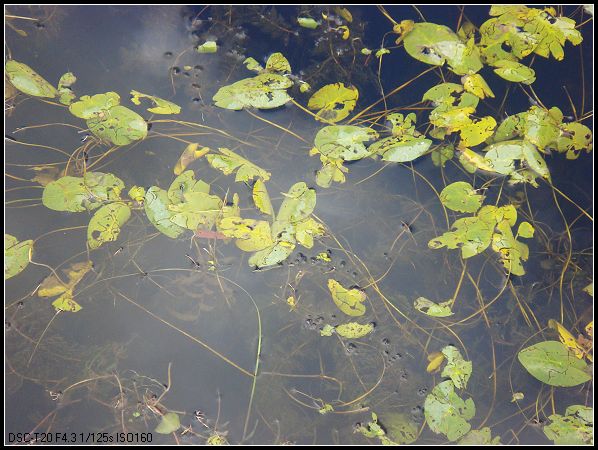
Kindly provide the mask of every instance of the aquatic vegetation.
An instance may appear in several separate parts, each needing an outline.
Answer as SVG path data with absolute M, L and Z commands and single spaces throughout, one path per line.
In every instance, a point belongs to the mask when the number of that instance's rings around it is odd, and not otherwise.
M 153 43 L 155 20 L 147 41 L 122 49 L 121 63 L 137 75 L 129 80 L 112 60 L 98 58 L 97 74 L 106 69 L 106 79 L 77 79 L 68 60 L 48 69 L 39 57 L 39 72 L 63 74 L 55 87 L 19 59 L 29 61 L 50 44 L 29 40 L 31 29 L 10 27 L 26 45 L 7 44 L 5 103 L 7 115 L 6 210 L 11 216 L 5 236 L 7 375 L 40 387 L 58 406 L 45 417 L 22 418 L 32 430 L 68 425 L 80 407 L 108 411 L 107 419 L 91 418 L 89 426 L 117 432 L 155 431 L 160 443 L 223 445 L 264 443 L 407 444 L 415 443 L 510 444 L 548 438 L 558 444 L 587 444 L 592 442 L 591 371 L 593 357 L 592 210 L 584 173 L 593 144 L 584 36 L 591 20 L 582 7 L 489 6 L 489 19 L 460 7 L 446 24 L 428 22 L 425 8 L 394 19 L 400 7 L 281 6 L 185 7 L 162 23 L 177 24 L 172 42 Z M 89 337 L 143 335 L 126 365 L 118 365 L 128 343 L 101 348 L 78 342 L 77 329 L 89 329 Z M 167 380 L 130 368 L 147 360 L 168 365 Z M 96 86 L 101 93 L 77 95 L 76 86 Z M 546 437 L 528 430 L 533 422 L 540 425 Z M 129 92 L 132 105 L 121 105 L 121 94 Z M 220 389 L 226 389 L 226 407 L 221 411 Z M 566 54 L 572 71 L 561 71 Z M 164 98 L 130 89 L 133 85 Z M 11 21 L 29 18 L 6 13 Z M 231 369 L 242 382 L 223 373 Z M 42 215 L 32 222 L 29 211 Z

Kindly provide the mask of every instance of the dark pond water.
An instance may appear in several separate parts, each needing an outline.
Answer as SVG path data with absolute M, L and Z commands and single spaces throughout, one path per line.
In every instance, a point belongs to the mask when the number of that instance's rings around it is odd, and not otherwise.
M 593 223 L 579 208 L 593 215 L 593 153 L 570 162 L 561 154 L 546 156 L 554 185 L 579 207 L 541 182 L 539 188 L 511 186 L 496 178 L 488 186 L 486 204 L 504 204 L 524 198 L 518 213 L 537 226 L 523 277 L 508 277 L 491 250 L 464 262 L 457 251 L 428 249 L 427 242 L 447 230 L 455 215 L 446 216 L 434 190 L 465 177 L 480 188 L 490 177 L 466 175 L 455 160 L 441 170 L 426 155 L 411 164 L 386 164 L 371 158 L 348 164 L 347 182 L 324 189 L 314 183 L 320 159 L 308 155 L 321 124 L 293 104 L 270 111 L 230 111 L 216 107 L 211 99 L 219 88 L 250 75 L 242 63 L 249 55 L 262 63 L 273 51 L 285 53 L 295 73 L 316 88 L 340 81 L 359 87 L 358 112 L 428 68 L 395 46 L 391 23 L 376 6 L 352 7 L 351 39 L 344 41 L 339 33 L 298 28 L 294 18 L 302 14 L 321 17 L 324 7 L 150 7 L 39 7 L 11 6 L 6 14 L 35 18 L 6 20 L 5 56 L 27 64 L 52 83 L 68 70 L 77 75 L 76 95 L 114 92 L 152 124 L 146 140 L 109 151 L 106 144 L 85 147 L 94 170 L 113 173 L 129 186 L 170 186 L 176 161 L 188 143 L 230 148 L 273 174 L 267 185 L 276 210 L 293 184 L 303 180 L 318 193 L 315 214 L 329 230 L 311 249 L 298 246 L 288 260 L 271 270 L 255 271 L 247 263 L 248 255 L 219 239 L 192 239 L 190 231 L 175 240 L 159 234 L 140 209 L 135 210 L 117 240 L 90 252 L 86 248 L 86 227 L 92 214 L 56 212 L 43 207 L 34 167 L 46 165 L 64 170 L 70 155 L 82 146 L 86 126 L 65 108 L 22 95 L 14 99 L 5 119 L 5 231 L 21 239 L 34 239 L 33 264 L 5 283 L 5 441 L 16 432 L 96 433 L 94 437 L 152 432 L 153 443 L 203 443 L 217 435 L 234 444 L 375 444 L 379 441 L 354 432 L 356 423 L 367 423 L 374 411 L 384 426 L 399 417 L 417 430 L 417 445 L 448 442 L 424 425 L 424 399 L 444 377 L 426 372 L 427 356 L 452 343 L 473 363 L 473 374 L 463 395 L 476 401 L 472 429 L 487 427 L 506 444 L 548 444 L 541 429 L 548 416 L 573 404 L 593 405 L 591 385 L 552 389 L 529 375 L 517 360 L 517 351 L 535 342 L 558 338 L 545 324 L 555 318 L 577 334 L 593 317 L 592 299 L 581 290 L 592 280 Z M 592 21 L 581 28 L 584 41 L 579 47 L 565 45 L 565 61 L 536 59 L 534 91 L 546 106 L 559 106 L 566 116 L 592 111 Z M 368 312 L 357 321 L 375 324 L 374 332 L 360 340 L 320 336 L 321 327 L 348 321 L 332 302 L 327 287 L 328 278 L 366 290 Z M 75 299 L 83 308 L 76 313 L 56 313 L 49 299 L 30 294 L 46 276 L 89 258 L 94 269 L 77 285 Z M 220 196 L 238 193 L 243 216 L 258 218 L 251 199 L 251 188 L 211 168 L 203 158 L 188 166 Z M 530 108 L 529 97 L 494 76 L 495 100 L 482 102 L 478 113 L 508 115 Z M 415 8 L 394 6 L 385 9 L 395 19 L 425 20 L 456 28 L 462 9 L 452 6 Z M 386 108 L 408 111 L 430 87 L 440 82 L 439 71 L 431 71 L 386 100 Z M 168 99 L 183 108 L 177 116 L 157 116 L 127 101 L 131 89 Z M 437 321 L 414 310 L 412 301 L 422 296 L 439 302 L 455 297 L 454 316 Z M 162 414 L 177 413 L 182 426 L 177 432 L 165 435 L 154 432 Z M 392 50 L 379 68 L 377 58 L 362 55 L 354 48 L 380 48 L 382 43 Z M 488 7 L 465 7 L 465 16 L 478 26 L 487 19 Z M 193 47 L 213 38 L 220 45 L 217 54 L 199 54 Z M 516 391 L 526 394 L 518 403 L 510 401 Z M 309 93 L 296 96 L 299 104 L 306 105 Z M 80 151 L 70 170 L 82 167 Z M 573 7 L 564 11 L 579 20 L 579 12 Z M 427 112 L 415 108 L 423 125 Z M 323 252 L 330 255 L 329 262 L 315 258 Z M 291 294 L 298 300 L 294 307 L 286 303 Z M 321 413 L 327 403 L 335 411 Z M 381 102 L 371 112 L 385 110 Z

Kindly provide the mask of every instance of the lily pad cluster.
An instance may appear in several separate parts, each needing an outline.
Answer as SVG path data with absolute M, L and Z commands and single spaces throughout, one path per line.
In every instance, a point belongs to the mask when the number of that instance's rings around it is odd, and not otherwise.
M 500 124 L 490 141 L 493 143 L 520 138 L 536 147 L 541 152 L 548 153 L 552 150 L 566 154 L 566 159 L 576 159 L 583 150 L 589 153 L 592 149 L 592 132 L 588 127 L 578 122 L 563 122 L 564 116 L 560 109 L 556 107 L 548 109 L 533 105 L 529 110 L 510 116 Z
M 554 414 L 548 417 L 551 423 L 543 428 L 544 434 L 557 445 L 593 445 L 594 441 L 593 436 L 593 408 L 582 405 L 571 405 L 566 410 L 564 416 L 559 414 Z
M 475 404 L 471 398 L 464 400 L 457 394 L 456 389 L 465 389 L 472 371 L 472 363 L 463 359 L 458 349 L 452 346 L 446 346 L 442 351 L 444 358 L 448 361 L 441 375 L 450 379 L 443 381 L 435 386 L 425 399 L 424 410 L 427 424 L 434 433 L 443 434 L 451 441 L 456 441 L 470 432 L 471 428 L 469 422 L 475 415 Z
M 273 222 L 263 220 L 243 219 L 238 214 L 226 218 L 219 223 L 218 230 L 227 237 L 234 238 L 237 247 L 244 251 L 255 252 L 249 259 L 248 264 L 259 269 L 279 264 L 291 255 L 297 244 L 311 249 L 314 244 L 314 238 L 323 235 L 325 231 L 324 227 L 311 216 L 316 204 L 316 194 L 314 189 L 309 189 L 303 181 L 293 185 L 285 195 L 284 200 L 279 209 L 278 214 L 274 216 L 269 197 L 263 183 L 259 187 L 259 200 L 256 204 L 264 212 L 273 216 Z
M 37 291 L 38 296 L 44 298 L 59 296 L 52 304 L 57 310 L 72 312 L 78 312 L 82 308 L 73 298 L 74 296 L 73 291 L 77 285 L 93 267 L 92 261 L 83 261 L 85 262 L 75 263 L 66 269 L 62 269 L 68 280 L 66 282 L 59 278 L 56 273 L 51 274 L 43 280 Z
M 147 122 L 138 114 L 132 110 L 124 106 L 120 105 L 120 96 L 114 92 L 108 92 L 103 94 L 97 94 L 92 96 L 86 95 L 82 96 L 79 100 L 70 104 L 69 109 L 71 113 L 75 116 L 86 120 L 87 125 L 92 132 L 101 140 L 117 145 L 126 145 L 146 137 L 148 129 Z
M 529 256 L 529 249 L 527 245 L 517 240 L 518 237 L 527 238 L 533 237 L 534 227 L 527 222 L 521 222 L 515 235 L 512 229 L 517 223 L 517 211 L 513 205 L 498 207 L 491 205 L 481 206 L 474 216 L 457 219 L 451 226 L 451 230 L 429 241 L 428 246 L 433 249 L 445 247 L 452 249 L 460 248 L 462 257 L 466 259 L 481 253 L 490 246 L 499 256 L 501 262 L 508 273 L 520 276 L 525 274 L 522 262 L 527 260 Z M 446 194 L 440 198 L 448 209 L 462 210 L 464 205 L 471 205 L 467 208 L 474 212 L 479 201 L 475 196 L 473 186 L 465 186 L 466 182 L 458 182 L 457 188 L 450 185 L 446 188 L 451 195 Z

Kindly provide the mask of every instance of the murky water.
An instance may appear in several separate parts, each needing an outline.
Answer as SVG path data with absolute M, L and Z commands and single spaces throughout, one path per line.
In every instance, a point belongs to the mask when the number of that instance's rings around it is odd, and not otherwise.
M 292 104 L 272 111 L 229 111 L 212 106 L 211 98 L 218 88 L 249 75 L 242 62 L 249 55 L 262 62 L 273 51 L 284 52 L 294 70 L 315 86 L 349 80 L 360 87 L 359 111 L 381 97 L 376 63 L 335 62 L 329 51 L 348 51 L 346 42 L 333 49 L 315 44 L 293 23 L 299 8 L 205 8 L 165 7 L 104 7 L 10 8 L 10 14 L 44 19 L 10 22 L 27 33 L 25 38 L 8 27 L 5 50 L 53 82 L 67 71 L 77 74 L 77 95 L 116 91 L 129 107 L 128 92 L 133 89 L 171 100 L 183 108 L 178 116 L 143 116 L 152 124 L 147 140 L 115 150 L 93 168 L 116 174 L 128 186 L 169 186 L 177 159 L 189 141 L 213 148 L 229 147 L 273 174 L 267 185 L 276 209 L 292 184 L 303 180 L 318 191 L 315 214 L 330 230 L 311 250 L 299 247 L 281 267 L 257 272 L 248 266 L 246 254 L 221 240 L 191 239 L 190 232 L 175 241 L 157 233 L 141 211 L 135 211 L 117 241 L 88 253 L 95 266 L 76 289 L 80 312 L 56 314 L 49 301 L 29 294 L 49 273 L 48 266 L 59 270 L 88 258 L 85 242 L 89 213 L 62 213 L 43 208 L 33 166 L 56 164 L 62 171 L 69 156 L 78 148 L 85 133 L 67 124 L 85 127 L 65 109 L 21 95 L 6 118 L 5 167 L 6 230 L 22 239 L 36 239 L 33 261 L 24 272 L 6 282 L 5 312 L 6 434 L 38 431 L 81 433 L 153 432 L 164 412 L 178 413 L 182 426 L 174 435 L 152 434 L 153 443 L 205 443 L 209 436 L 222 435 L 231 443 L 274 444 L 350 444 L 378 442 L 354 433 L 355 423 L 367 423 L 374 411 L 382 422 L 399 412 L 418 429 L 424 422 L 424 398 L 443 377 L 426 373 L 427 355 L 453 343 L 475 368 L 466 392 L 477 406 L 472 428 L 487 426 L 506 443 L 549 443 L 537 423 L 552 413 L 549 388 L 528 375 L 515 356 L 539 332 L 550 337 L 546 322 L 564 313 L 567 324 L 581 328 L 592 318 L 592 300 L 580 291 L 592 274 L 592 222 L 559 196 L 560 212 L 547 185 L 524 190 L 540 232 L 530 245 L 525 277 L 507 278 L 490 250 L 462 264 L 457 252 L 429 249 L 426 243 L 449 227 L 434 190 L 464 177 L 458 165 L 449 164 L 442 172 L 425 157 L 410 165 L 384 164 L 370 159 L 348 164 L 347 182 L 324 190 L 314 185 L 319 159 L 308 155 L 320 123 Z M 329 278 L 367 290 L 367 312 L 360 323 L 375 322 L 375 332 L 364 338 L 352 340 L 320 336 L 321 327 L 346 321 L 330 298 L 326 283 Z M 584 208 L 591 208 L 591 154 L 572 162 L 557 154 L 549 162 L 554 184 Z M 243 214 L 255 218 L 250 188 L 211 168 L 204 159 L 189 166 L 219 195 L 239 193 Z M 375 48 L 391 26 L 375 7 L 355 7 L 353 33 Z M 380 80 L 386 93 L 421 72 L 423 66 L 399 51 L 385 58 Z M 556 70 L 574 99 L 582 98 L 578 49 L 568 48 L 567 63 L 538 61 L 535 71 Z M 413 310 L 413 301 L 420 296 L 443 301 L 456 295 L 453 321 L 436 321 Z M 388 108 L 414 104 L 438 80 L 432 72 L 389 99 Z M 591 388 L 556 389 L 553 396 L 561 414 L 568 405 L 589 403 Z M 567 97 L 547 81 L 533 84 L 540 98 L 567 111 Z M 454 26 L 459 16 L 458 8 L 421 8 L 428 21 Z M 523 188 L 493 183 L 485 203 L 516 197 Z M 528 109 L 526 96 L 508 95 L 506 114 Z M 197 54 L 193 46 L 213 37 L 221 46 L 216 54 Z M 446 442 L 425 426 L 416 444 Z M 413 8 L 388 8 L 392 17 L 419 19 Z M 102 144 L 89 149 L 89 161 L 97 161 L 108 147 Z M 591 30 L 584 29 L 583 55 L 592 55 Z M 469 18 L 480 23 L 487 17 L 487 8 L 476 7 Z M 525 401 L 511 402 L 513 392 L 525 392 Z M 564 278 L 560 279 L 569 249 L 572 257 Z M 330 262 L 315 258 L 321 252 L 329 252 Z M 332 413 L 320 414 L 326 403 L 335 407 Z M 594 68 L 585 66 L 587 83 Z M 591 88 L 584 109 L 590 110 Z M 286 303 L 292 294 L 298 305 Z

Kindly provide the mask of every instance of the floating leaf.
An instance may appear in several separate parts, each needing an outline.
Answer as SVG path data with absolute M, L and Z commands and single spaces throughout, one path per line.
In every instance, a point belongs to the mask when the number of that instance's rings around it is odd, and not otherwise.
M 310 29 L 314 29 L 318 27 L 319 25 L 317 21 L 312 18 L 302 17 L 298 17 L 297 20 L 298 24 L 302 27 Z
M 449 345 L 442 349 L 442 354 L 447 358 L 447 363 L 441 374 L 444 377 L 450 377 L 456 387 L 460 389 L 465 389 L 472 372 L 472 362 L 464 360 L 461 354 L 457 348 Z
M 381 154 L 384 161 L 397 162 L 410 162 L 425 154 L 431 146 L 432 141 L 422 136 L 417 137 L 405 135 L 400 137 L 394 136 L 388 137 L 376 142 L 369 147 L 370 152 Z
M 320 331 L 320 335 L 323 337 L 328 337 L 332 336 L 335 331 L 335 327 L 332 326 L 326 323 Z
M 479 430 L 472 430 L 467 433 L 464 437 L 459 440 L 458 445 L 500 445 L 500 436 L 497 436 L 494 438 L 491 437 L 491 430 L 489 427 L 485 427 Z
M 218 225 L 218 231 L 230 238 L 235 238 L 237 247 L 244 251 L 250 252 L 262 250 L 273 245 L 271 234 L 270 224 L 265 221 L 260 221 L 252 219 L 243 219 L 240 217 L 226 217 L 221 220 Z
M 334 411 L 334 409 L 332 405 L 328 403 L 325 403 L 318 411 L 319 413 L 323 415 Z
M 291 68 L 289 63 L 282 53 L 276 52 L 269 56 L 266 62 L 266 66 L 265 68 L 266 72 L 272 73 L 281 74 L 281 75 L 291 73 Z
M 252 196 L 255 204 L 259 211 L 270 216 L 274 216 L 273 208 L 265 184 L 261 178 L 258 178 L 254 184 L 252 192 Z
M 344 126 L 336 125 L 334 126 L 326 126 L 319 130 L 314 140 L 314 145 L 320 153 L 328 158 L 333 159 L 339 158 L 348 161 L 358 160 L 368 156 L 373 152 L 365 148 L 365 143 L 377 139 L 378 134 L 374 129 L 355 126 L 345 125 Z
M 311 110 L 319 110 L 316 114 L 316 119 L 325 122 L 337 122 L 347 117 L 354 108 L 358 99 L 359 94 L 358 89 L 352 86 L 347 87 L 342 83 L 333 83 L 325 86 L 316 91 L 309 100 L 307 108 Z
M 247 57 L 243 62 L 243 64 L 245 64 L 247 69 L 251 71 L 258 72 L 258 73 L 264 70 L 263 66 L 256 60 L 252 57 Z
M 454 155 L 454 147 L 451 143 L 446 145 L 441 145 L 432 150 L 431 154 L 431 158 L 434 165 L 438 167 L 445 167 L 446 162 L 452 159 Z
M 261 268 L 276 265 L 288 258 L 292 253 L 296 245 L 285 242 L 280 242 L 265 249 L 259 251 L 250 257 L 248 262 L 251 267 Z
M 389 50 L 385 48 L 380 48 L 382 49 L 377 50 L 375 54 L 375 55 L 377 58 L 381 58 L 382 56 L 386 54 L 390 54 L 390 50 Z
M 551 318 L 548 322 L 548 327 L 554 330 L 558 333 L 560 341 L 569 349 L 574 353 L 576 357 L 581 359 L 585 356 L 585 352 L 583 348 L 579 346 L 576 339 L 563 325 L 556 321 Z
M 429 362 L 428 366 L 426 368 L 426 372 L 431 373 L 437 372 L 442 364 L 446 359 L 445 355 L 441 352 L 434 352 L 429 354 L 427 358 Z
M 436 385 L 430 394 L 427 395 L 424 405 L 424 412 L 427 424 L 434 433 L 446 435 L 449 441 L 456 441 L 470 431 L 471 425 L 467 422 L 475 416 L 475 406 L 473 401 L 470 397 L 465 401 L 455 393 L 455 386 L 451 380 L 447 380 Z
M 135 201 L 140 204 L 142 204 L 144 200 L 146 192 L 144 187 L 134 186 L 128 191 L 128 196 Z
M 393 443 L 397 445 L 403 445 L 410 444 L 416 441 L 418 436 L 418 426 L 407 414 L 399 413 L 385 413 L 382 419 L 382 422 L 390 441 L 389 443 Z M 381 440 L 383 444 L 387 444 L 382 438 Z
M 67 291 L 53 302 L 52 301 L 52 306 L 57 310 L 68 312 L 77 312 L 83 308 L 73 299 L 72 289 Z
M 324 226 L 310 217 L 304 220 L 303 220 L 296 224 L 295 229 L 295 237 L 298 243 L 302 245 L 307 248 L 312 248 L 314 244 L 314 237 L 321 236 L 325 233 Z
M 355 339 L 363 337 L 371 333 L 374 329 L 374 325 L 371 323 L 365 324 L 365 325 L 354 322 L 350 322 L 336 326 L 336 333 L 340 336 L 349 339 Z
M 459 75 L 464 75 L 477 72 L 481 69 L 483 65 L 480 59 L 479 52 L 472 39 L 465 43 L 447 26 L 425 23 L 416 23 L 404 36 L 404 45 L 405 49 L 409 55 L 418 60 L 428 64 L 440 66 L 447 62 L 453 71 Z
M 95 249 L 100 247 L 103 243 L 115 241 L 119 236 L 122 225 L 130 218 L 131 212 L 130 208 L 125 204 L 120 202 L 116 202 L 105 205 L 96 211 L 89 223 L 87 231 L 87 241 L 90 249 Z
M 535 229 L 534 228 L 530 223 L 524 221 L 520 223 L 518 228 L 517 235 L 524 238 L 532 238 L 534 234 Z
M 321 169 L 317 170 L 316 175 L 316 182 L 318 186 L 325 188 L 329 188 L 332 182 L 344 183 L 346 179 L 344 173 L 349 170 L 343 166 L 343 159 L 329 159 L 322 155 L 321 158 L 323 165 Z
M 512 404 L 514 402 L 520 401 L 518 400 L 523 400 L 525 397 L 524 393 L 520 392 L 516 392 L 515 394 L 514 392 L 511 400 Z
M 108 92 L 100 94 L 96 94 L 92 96 L 87 95 L 83 96 L 76 102 L 72 103 L 69 107 L 69 111 L 75 116 L 86 120 L 91 119 L 101 119 L 105 118 L 108 110 L 120 104 L 120 96 L 114 92 Z
M 98 172 L 88 172 L 82 177 L 76 177 L 66 176 L 50 183 L 45 186 L 42 196 L 42 202 L 47 208 L 58 211 L 82 212 L 86 210 L 90 211 L 102 206 L 104 202 L 120 200 L 120 194 L 125 185 L 119 178 L 111 174 L 106 174 Z
M 304 182 L 298 182 L 289 189 L 288 193 L 284 194 L 285 198 L 279 210 L 277 217 L 277 221 L 279 224 L 290 223 L 296 223 L 308 218 L 315 208 L 316 202 L 316 194 L 314 189 L 308 188 Z
M 119 105 L 111 108 L 104 113 L 100 113 L 97 117 L 87 120 L 87 125 L 94 135 L 101 139 L 118 146 L 127 145 L 138 140 L 144 139 L 146 137 L 148 130 L 147 122 L 138 114 L 130 109 Z
M 469 92 L 481 99 L 488 97 L 492 98 L 496 97 L 484 79 L 480 74 L 470 74 L 468 75 L 464 75 L 461 79 L 465 91 Z
M 463 212 L 476 212 L 481 206 L 485 197 L 485 196 L 476 193 L 477 191 L 467 182 L 454 182 L 444 188 L 440 194 L 440 200 L 444 206 L 454 211 Z
M 516 240 L 512 232 L 511 227 L 507 221 L 500 221 L 496 226 L 497 231 L 492 238 L 492 247 L 500 256 L 501 262 L 507 271 L 511 274 L 521 276 L 526 273 L 521 262 L 527 260 L 529 256 L 529 249 L 527 245 Z
M 333 279 L 328 279 L 328 288 L 330 291 L 334 302 L 341 311 L 346 314 L 352 316 L 360 316 L 364 314 L 366 309 L 363 303 L 367 297 L 364 291 L 356 289 L 351 289 L 349 290 L 343 287 L 340 283 Z
M 533 69 L 515 61 L 503 60 L 499 60 L 492 64 L 496 67 L 493 71 L 502 78 L 508 81 L 521 83 L 529 85 L 533 83 L 536 79 L 534 70 Z
M 462 258 L 469 258 L 482 252 L 491 244 L 495 222 L 491 221 L 486 221 L 477 216 L 459 219 L 452 224 L 451 231 L 446 232 L 441 236 L 435 238 L 429 241 L 428 246 L 433 249 L 438 249 L 446 246 L 447 248 L 452 249 L 461 248 Z
M 186 169 L 189 164 L 207 154 L 210 149 L 206 147 L 199 148 L 199 144 L 195 143 L 190 143 L 185 149 L 179 158 L 175 166 L 173 171 L 175 175 L 180 175 Z
M 67 72 L 61 76 L 58 85 L 58 94 L 60 95 L 59 99 L 60 103 L 65 105 L 69 105 L 73 102 L 76 97 L 75 93 L 72 91 L 71 86 L 75 83 L 77 79 L 75 75 L 71 72 Z
M 173 238 L 177 238 L 185 229 L 177 225 L 170 220 L 174 213 L 167 208 L 170 202 L 166 191 L 156 186 L 151 186 L 146 193 L 144 204 L 145 212 L 151 223 L 161 232 L 167 236 Z
M 220 88 L 213 98 L 216 105 L 222 108 L 234 110 L 240 110 L 246 107 L 252 107 L 262 109 L 271 109 L 279 107 L 291 100 L 291 97 L 287 94 L 286 90 L 292 86 L 293 82 L 287 77 L 273 73 L 263 73 L 251 78 L 244 79 L 230 85 Z
M 156 114 L 162 114 L 166 115 L 171 114 L 178 114 L 181 110 L 180 106 L 176 105 L 176 104 L 158 97 L 142 93 L 135 90 L 130 91 L 131 96 L 131 100 L 135 105 L 140 105 L 141 101 L 140 99 L 143 98 L 149 99 L 155 106 L 151 108 L 147 110 Z
M 594 441 L 593 436 L 593 408 L 582 405 L 571 405 L 566 409 L 565 416 L 554 414 L 547 418 L 552 422 L 548 425 L 544 426 L 543 430 L 545 435 L 557 445 L 593 445 Z
M 170 412 L 163 415 L 160 422 L 154 431 L 160 434 L 169 434 L 174 432 L 178 430 L 181 426 L 180 420 L 178 414 Z
M 57 96 L 58 94 L 57 90 L 48 82 L 27 65 L 13 60 L 8 60 L 5 65 L 5 73 L 13 87 L 26 94 L 37 97 L 53 98 Z
M 9 234 L 5 233 L 4 237 L 5 273 L 5 280 L 13 277 L 23 271 L 29 263 L 29 256 L 33 246 L 33 240 L 28 240 L 19 242 L 17 238 Z
M 216 446 L 229 445 L 228 441 L 227 440 L 223 435 L 216 433 L 214 434 L 213 434 L 207 439 L 206 444 L 209 445 Z
M 208 154 L 206 157 L 209 163 L 212 167 L 221 171 L 226 175 L 233 173 L 236 169 L 237 172 L 235 180 L 237 182 L 241 181 L 246 182 L 257 177 L 266 182 L 270 178 L 271 174 L 265 170 L 252 163 L 234 152 L 226 148 L 219 148 L 220 154 Z
M 198 53 L 216 53 L 218 49 L 217 43 L 215 41 L 209 40 L 204 43 L 198 46 L 197 47 L 196 49 Z
M 429 316 L 434 317 L 446 317 L 450 316 L 454 314 L 451 309 L 452 305 L 452 301 L 448 300 L 444 302 L 438 303 L 433 302 L 423 297 L 418 297 L 414 302 L 414 308 L 418 311 Z
M 576 159 L 581 151 L 584 150 L 589 153 L 592 149 L 592 133 L 590 129 L 584 125 L 576 122 L 564 124 L 560 127 L 560 132 L 556 142 L 556 147 L 559 152 L 566 152 L 567 159 Z
M 472 147 L 482 143 L 492 135 L 496 126 L 496 122 L 494 118 L 490 116 L 486 116 L 472 122 L 459 128 L 459 130 L 461 141 L 460 146 L 467 147 Z
M 576 358 L 573 352 L 560 342 L 556 341 L 544 341 L 521 350 L 518 355 L 519 361 L 530 374 L 542 382 L 552 386 L 556 386 L 569 387 L 579 385 L 592 379 L 591 374 L 585 361 L 581 359 Z

